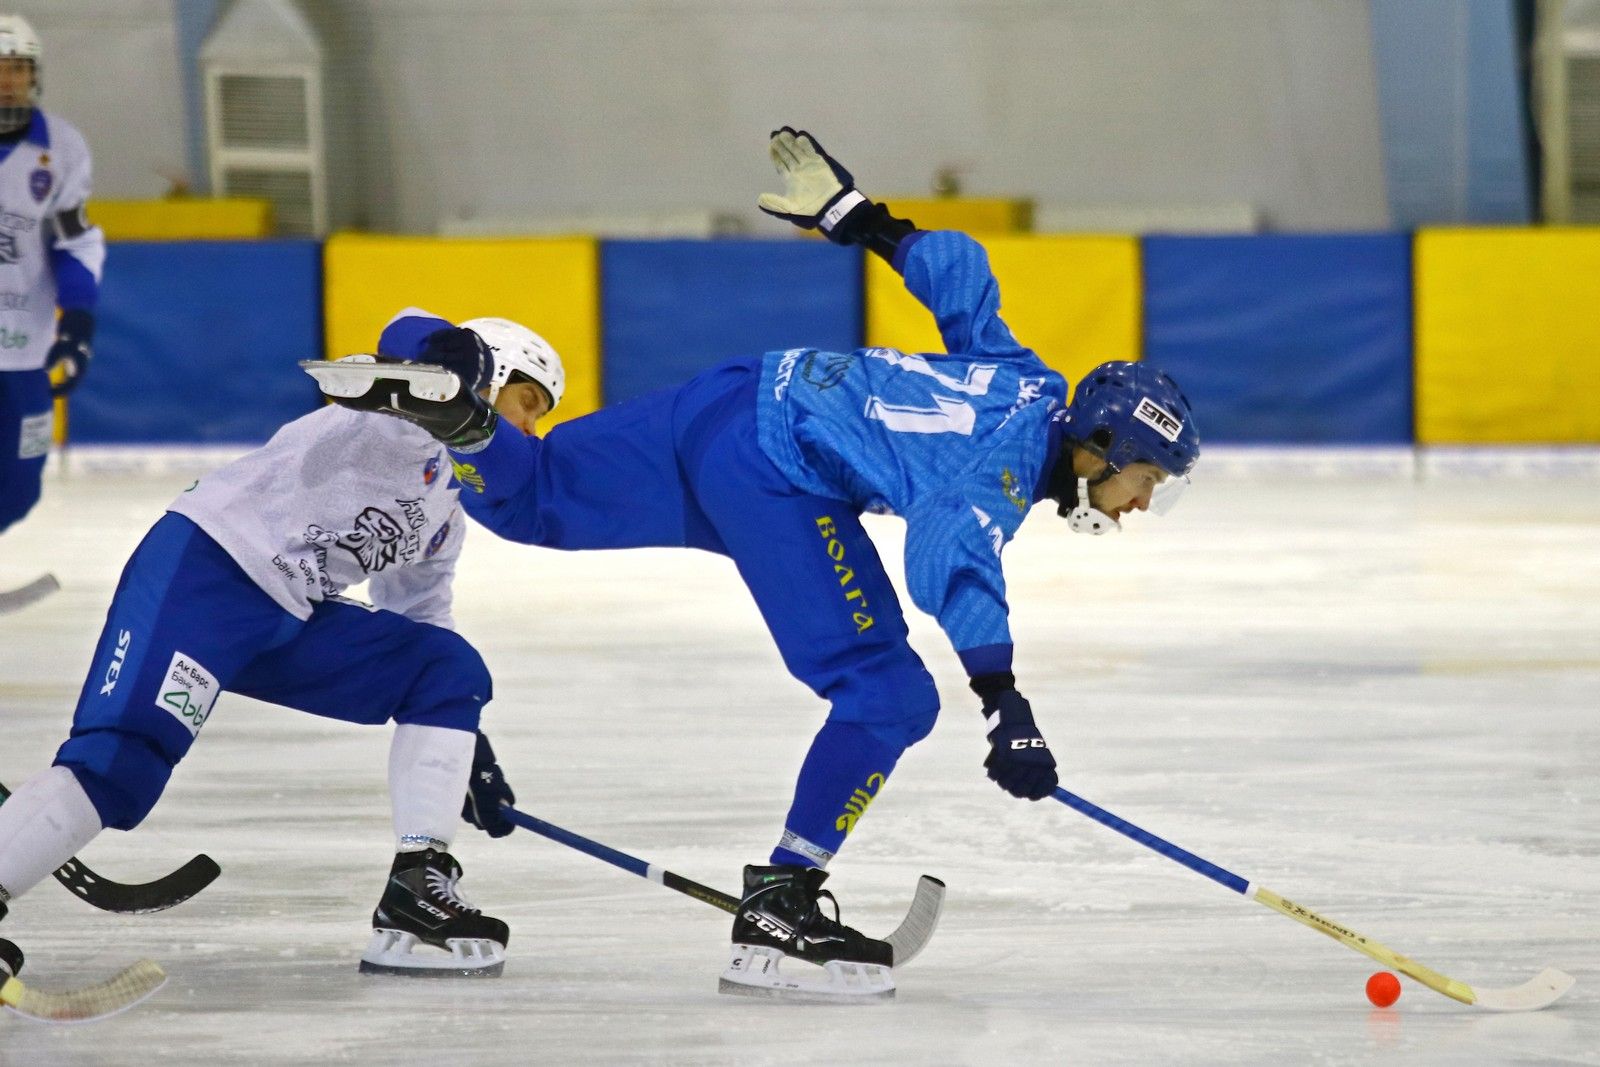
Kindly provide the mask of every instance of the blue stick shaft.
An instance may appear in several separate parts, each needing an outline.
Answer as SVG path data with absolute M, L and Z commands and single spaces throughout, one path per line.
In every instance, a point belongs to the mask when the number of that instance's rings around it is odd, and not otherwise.
M 730 913 L 736 913 L 740 903 L 739 899 L 633 856 L 506 805 L 502 811 L 514 824 L 601 860 Z
M 1247 895 L 1248 881 L 1123 819 L 1077 795 L 1058 787 L 1052 792 L 1055 799 L 1109 828 L 1137 842 L 1242 895 Z
M 583 852 L 637 875 L 648 878 L 650 865 L 645 861 L 508 806 L 503 811 L 511 821 L 524 828 Z

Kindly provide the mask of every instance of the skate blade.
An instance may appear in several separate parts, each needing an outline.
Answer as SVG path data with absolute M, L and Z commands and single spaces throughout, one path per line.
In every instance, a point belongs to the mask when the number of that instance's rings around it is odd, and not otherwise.
M 347 398 L 362 398 L 379 379 L 405 382 L 411 397 L 425 401 L 446 401 L 453 398 L 459 390 L 459 380 L 454 373 L 434 365 L 403 363 L 378 363 L 372 355 L 357 354 L 344 357 L 338 361 L 302 360 L 298 365 L 316 380 L 319 388 L 327 396 Z
M 720 994 L 782 1000 L 793 1003 L 869 1004 L 892 1000 L 896 994 L 892 968 L 879 965 L 845 961 L 829 961 L 821 966 L 788 956 L 776 948 L 735 943 L 729 964 L 720 977 L 718 989 Z
M 359 964 L 359 972 L 363 974 L 423 978 L 493 978 L 502 976 L 505 963 L 505 947 L 488 939 L 447 939 L 445 954 L 440 954 L 411 934 L 390 929 L 375 929 L 370 943 Z M 422 944 L 425 952 L 414 952 Z

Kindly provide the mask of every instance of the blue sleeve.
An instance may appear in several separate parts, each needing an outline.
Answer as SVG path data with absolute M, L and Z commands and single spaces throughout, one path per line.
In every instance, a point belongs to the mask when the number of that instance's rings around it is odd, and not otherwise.
M 385 326 L 378 341 L 377 354 L 403 359 L 415 359 L 420 356 L 423 340 L 432 333 L 454 326 L 451 322 L 414 308 L 409 308 L 397 315 Z
M 70 251 L 63 248 L 54 248 L 49 251 L 50 262 L 57 289 L 56 305 L 63 309 L 93 310 L 98 300 L 98 285 L 93 272 Z
M 1031 352 L 1019 345 L 999 315 L 1000 301 L 998 285 L 991 271 L 984 248 L 967 235 L 952 231 L 936 231 L 916 235 L 901 246 L 904 252 L 903 271 L 906 287 L 935 317 L 947 352 L 953 354 L 995 356 L 1016 355 L 1034 358 Z
M 915 605 L 937 619 L 971 675 L 1010 669 L 1011 646 L 1004 578 L 998 551 L 1006 538 L 1005 532 L 986 514 L 962 500 L 947 497 L 916 509 L 906 516 L 905 569 L 908 592 Z
M 461 505 L 474 519 L 504 538 L 529 543 L 538 543 L 536 524 L 528 518 L 524 502 L 536 501 L 536 494 L 528 491 L 536 478 L 543 441 L 535 436 L 526 436 L 502 423 L 496 429 L 485 447 L 472 453 L 450 452 L 454 477 L 461 484 Z M 536 519 L 537 507 L 531 509 Z

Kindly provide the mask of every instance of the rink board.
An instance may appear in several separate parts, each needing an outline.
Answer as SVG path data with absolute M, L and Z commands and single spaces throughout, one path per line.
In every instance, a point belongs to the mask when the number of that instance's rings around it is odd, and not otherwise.
M 517 320 L 545 338 L 560 354 L 566 371 L 566 396 L 550 425 L 593 411 L 600 405 L 598 243 L 590 238 L 532 238 L 502 239 L 403 237 L 339 234 L 326 241 L 324 311 L 327 352 L 332 355 L 372 351 L 384 324 L 400 309 L 414 305 L 453 321 L 488 316 Z

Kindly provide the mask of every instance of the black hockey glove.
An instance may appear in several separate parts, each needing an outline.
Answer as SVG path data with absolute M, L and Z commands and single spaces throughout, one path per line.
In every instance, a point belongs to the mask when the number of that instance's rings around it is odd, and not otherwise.
M 765 193 L 758 198 L 758 207 L 767 213 L 805 229 L 819 229 L 832 242 L 843 245 L 862 244 L 890 262 L 901 240 L 916 230 L 909 221 L 893 218 L 884 205 L 874 203 L 858 191 L 850 172 L 829 155 L 809 133 L 786 126 L 772 132 L 768 152 L 785 183 L 784 194 Z
M 479 732 L 462 815 L 464 820 L 495 838 L 510 835 L 516 826 L 502 812 L 502 804 L 515 804 L 515 795 L 507 782 L 486 736 Z
M 95 322 L 93 313 L 85 309 L 63 310 L 57 323 L 56 340 L 47 353 L 45 366 L 48 371 L 60 366 L 64 368 L 64 373 L 58 384 L 52 384 L 51 391 L 53 396 L 63 396 L 75 389 L 86 373 L 93 354 L 92 344 Z
M 452 449 L 471 451 L 491 437 L 499 418 L 481 394 L 460 384 L 460 379 L 437 365 L 406 361 L 384 356 L 352 356 L 335 362 L 302 361 L 301 366 L 317 380 L 323 393 L 337 404 L 351 409 L 383 413 L 410 421 Z
M 1034 720 L 1029 703 L 1014 687 L 1014 678 L 1010 673 L 981 676 L 972 680 L 971 686 L 982 698 L 991 750 L 985 761 L 988 777 L 1009 793 L 1020 798 L 1038 800 L 1049 796 L 1058 784 L 1056 763 Z
M 450 327 L 435 331 L 424 338 L 416 362 L 443 367 L 452 372 L 476 394 L 489 386 L 494 369 L 491 349 L 473 330 L 463 327 Z

